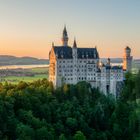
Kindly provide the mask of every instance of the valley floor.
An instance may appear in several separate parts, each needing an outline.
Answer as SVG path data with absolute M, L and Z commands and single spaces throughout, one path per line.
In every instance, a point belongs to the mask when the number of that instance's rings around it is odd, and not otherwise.
M 34 68 L 30 68 L 22 69 L 23 68 L 19 69 L 12 69 L 0 70 L 0 81 L 3 83 L 7 82 L 11 83 L 16 84 L 21 81 L 30 82 L 31 82 L 41 79 L 46 78 L 47 80 L 48 76 L 48 67 L 38 67 Z

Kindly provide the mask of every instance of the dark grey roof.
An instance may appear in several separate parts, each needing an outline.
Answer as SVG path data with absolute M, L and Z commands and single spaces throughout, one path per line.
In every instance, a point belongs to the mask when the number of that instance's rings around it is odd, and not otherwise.
M 110 70 L 109 69 L 115 70 L 122 69 L 122 66 L 110 66 L 106 65 L 106 67 L 105 65 L 106 69 Z
M 68 46 L 67 47 L 65 46 L 54 46 L 54 50 L 57 57 L 58 58 L 71 59 L 72 59 L 72 48 Z
M 95 59 L 99 58 L 99 56 L 96 48 L 77 48 L 78 58 L 84 58 Z
M 109 65 L 104 66 L 107 68 L 105 69 L 111 69 L 111 66 Z
M 111 69 L 122 69 L 122 66 L 112 66 Z
M 115 66 L 107 65 L 102 66 L 106 68 L 106 70 L 115 70 L 122 69 L 122 66 Z
M 95 59 L 99 58 L 99 56 L 96 48 L 77 48 L 77 54 L 78 58 L 82 59 L 87 58 L 91 59 Z M 54 50 L 57 57 L 57 58 L 72 59 L 72 48 L 68 46 L 54 46 Z

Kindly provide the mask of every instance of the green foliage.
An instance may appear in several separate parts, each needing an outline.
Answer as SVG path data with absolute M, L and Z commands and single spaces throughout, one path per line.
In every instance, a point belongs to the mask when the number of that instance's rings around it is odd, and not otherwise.
M 33 128 L 32 129 L 29 125 L 25 125 L 21 123 L 20 122 L 17 126 L 16 130 L 17 138 L 19 140 L 31 140 L 35 138 L 34 136 L 35 134 Z
M 82 132 L 81 131 L 77 131 L 75 135 L 74 136 L 74 140 L 86 140 L 86 138 Z
M 139 73 L 136 75 L 130 74 L 132 73 L 127 73 L 126 76 L 126 80 L 125 85 L 121 98 L 125 101 L 135 101 L 140 98 L 140 70 Z
M 85 82 L 81 82 L 76 85 L 64 85 L 60 88 L 54 89 L 52 83 L 45 79 L 39 80 L 31 83 L 21 82 L 16 85 L 13 85 L 8 83 L 0 84 L 0 139 L 13 140 L 55 140 L 125 140 L 123 139 L 132 140 L 138 140 L 140 137 L 140 97 L 140 73 L 137 75 L 133 75 L 129 73 L 125 75 L 126 77 L 125 85 L 119 99 L 114 99 L 114 97 L 110 95 L 106 96 L 97 89 L 92 88 L 89 84 Z
M 59 140 L 66 140 L 66 138 L 64 134 L 62 134 L 59 136 Z

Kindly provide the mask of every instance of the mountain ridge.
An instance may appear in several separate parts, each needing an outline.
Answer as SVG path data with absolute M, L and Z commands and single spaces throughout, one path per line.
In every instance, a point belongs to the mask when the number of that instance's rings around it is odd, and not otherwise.
M 41 59 L 29 56 L 17 57 L 18 56 L 6 55 L 0 55 L 0 66 L 7 65 L 25 65 L 40 64 L 47 64 L 45 65 L 49 64 L 49 59 Z M 123 59 L 121 58 L 109 58 L 111 59 L 111 63 L 122 63 Z M 105 63 L 107 62 L 107 58 L 101 58 L 101 60 L 104 64 Z M 140 62 L 140 59 L 136 59 L 133 61 L 137 62 Z
M 49 64 L 49 60 L 47 59 L 41 59 L 33 57 L 28 56 L 18 57 L 10 55 L 0 55 L 0 65 L 24 65 L 39 64 Z

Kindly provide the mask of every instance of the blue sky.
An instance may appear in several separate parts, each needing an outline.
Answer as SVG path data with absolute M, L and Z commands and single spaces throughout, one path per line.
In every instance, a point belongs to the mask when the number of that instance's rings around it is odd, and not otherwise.
M 32 56 L 40 58 L 48 58 L 48 53 L 50 49 L 52 40 L 57 45 L 61 45 L 61 41 L 62 31 L 64 24 L 66 24 L 69 36 L 69 44 L 72 45 L 74 36 L 76 36 L 77 42 L 79 47 L 93 47 L 96 45 L 100 53 L 100 57 L 123 57 L 123 50 L 126 45 L 129 45 L 133 50 L 132 52 L 135 58 L 140 58 L 140 5 L 140 0 L 0 0 L 0 46 L 1 54 L 9 54 L 19 56 Z

